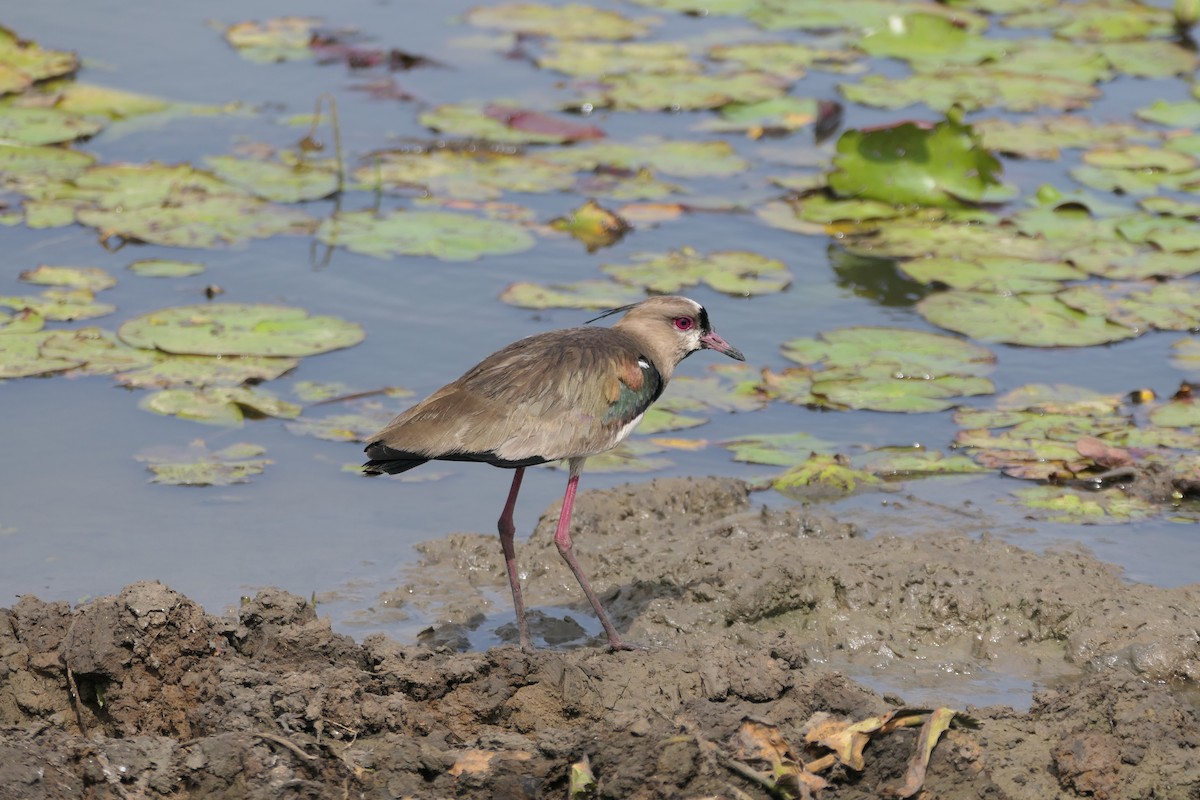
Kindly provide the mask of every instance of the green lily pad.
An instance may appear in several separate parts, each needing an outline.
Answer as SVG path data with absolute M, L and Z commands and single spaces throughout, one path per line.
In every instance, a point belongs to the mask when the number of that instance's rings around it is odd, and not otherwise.
M 719 119 L 706 121 L 702 124 L 701 129 L 721 132 L 736 131 L 746 131 L 756 137 L 763 132 L 790 132 L 813 124 L 819 115 L 818 100 L 787 96 L 756 102 L 746 103 L 738 102 L 726 104 L 718 109 Z
M 766 405 L 767 399 L 759 389 L 760 376 L 758 370 L 744 364 L 719 364 L 708 366 L 705 377 L 676 376 L 670 383 L 658 403 L 660 409 L 681 413 L 720 411 L 743 413 L 760 409 Z
M 318 403 L 353 394 L 355 390 L 350 386 L 342 382 L 330 382 L 305 380 L 295 382 L 292 387 L 293 394 L 302 401 L 306 403 Z
M 574 170 L 526 155 L 477 151 L 428 150 L 419 152 L 389 152 L 376 155 L 372 163 L 354 172 L 355 178 L 363 184 L 398 189 L 423 189 L 434 195 L 471 200 L 497 200 L 505 192 L 521 192 L 526 193 L 564 191 L 573 187 L 575 180 Z
M 208 387 L 185 389 L 167 389 L 155 392 L 145 397 L 139 404 L 141 408 L 160 414 L 203 423 L 239 427 L 247 415 L 252 418 L 263 417 L 296 418 L 303 412 L 300 406 L 280 399 L 274 395 L 261 389 L 241 387 Z
M 545 36 L 560 39 L 625 40 L 644 36 L 651 31 L 651 20 L 633 20 L 613 11 L 604 10 L 585 5 L 571 3 L 561 6 L 552 6 L 533 3 L 512 2 L 471 9 L 464 17 L 467 22 L 476 26 L 496 29 L 529 36 Z
M 1173 400 L 1157 407 L 1150 412 L 1149 419 L 1155 425 L 1168 428 L 1195 428 L 1200 427 L 1200 405 L 1190 398 L 1182 398 Z M 0 346 L 5 340 L 0 336 Z
M 732 452 L 734 461 L 779 466 L 789 466 L 801 463 L 815 453 L 831 454 L 834 450 L 833 444 L 804 432 L 749 435 L 718 443 Z
M 1002 294 L 1035 293 L 1052 293 L 1062 288 L 1065 281 L 1085 279 L 1088 274 L 1066 263 L 1029 260 L 997 256 L 969 261 L 940 258 L 933 258 L 898 262 L 897 267 L 910 278 L 925 284 L 941 284 L 950 288 Z
M 1013 112 L 1032 112 L 1040 109 L 1073 110 L 1085 108 L 1094 100 L 1100 97 L 1100 91 L 1090 84 L 1067 79 L 1013 72 L 1006 73 L 985 66 L 933 71 L 896 79 L 871 74 L 855 84 L 841 84 L 839 88 L 843 95 L 852 101 L 879 108 L 898 109 L 921 102 L 937 111 L 945 113 L 957 106 L 969 112 L 994 107 Z
M 174 448 L 160 448 L 138 455 L 137 460 L 143 462 L 154 475 L 150 482 L 167 485 L 196 486 L 224 486 L 248 482 L 251 477 L 262 473 L 273 461 L 260 457 L 267 451 L 260 446 L 246 443 L 234 444 L 215 452 L 210 453 L 202 442 L 197 442 L 181 452 Z
M 94 327 L 87 327 L 75 330 L 59 330 L 50 332 L 41 345 L 40 352 L 43 357 L 64 360 L 79 360 L 83 362 L 75 371 L 79 373 L 93 375 L 107 375 L 126 370 L 141 368 L 153 363 L 158 357 L 157 352 L 128 346 L 119 340 L 113 332 Z
M 641 286 L 652 292 L 670 294 L 684 288 L 703 283 L 718 291 L 733 295 L 747 296 L 781 291 L 791 283 L 792 276 L 782 262 L 747 251 L 719 251 L 704 255 L 686 246 L 680 250 L 663 253 L 645 253 L 634 256 L 634 263 L 627 265 L 602 265 L 601 270 L 623 283 Z
M 84 359 L 80 357 L 61 358 L 44 356 L 40 350 L 48 337 L 55 334 L 51 331 L 38 331 L 5 333 L 0 334 L 0 378 L 14 378 L 48 374 L 65 371 L 83 365 Z
M 1056 36 L 1066 39 L 1094 41 L 1117 41 L 1147 38 L 1160 38 L 1170 36 L 1174 28 L 1174 19 L 1169 10 L 1146 5 L 1117 2 L 1110 0 L 1095 0 L 1065 5 L 1058 3 L 1046 8 L 1012 15 L 1003 20 L 1006 26 L 1020 28 L 1053 28 Z
M 74 267 L 39 265 L 36 269 L 21 272 L 19 278 L 26 282 L 35 284 L 86 289 L 93 291 L 100 291 L 115 286 L 118 281 L 103 269 L 94 267 Z
M 1178 75 L 1186 75 L 1192 73 L 1198 66 L 1196 54 L 1174 42 L 1159 40 L 1107 42 L 1102 46 L 1104 54 L 1117 70 L 1127 75 L 1142 78 L 1167 78 Z
M 978 202 L 984 199 L 990 187 L 999 186 L 1000 162 L 983 148 L 970 128 L 951 118 L 928 129 L 910 123 L 866 132 L 853 130 L 845 132 L 838 141 L 833 173 L 829 175 L 829 186 L 842 197 L 879 200 L 896 205 L 959 207 L 965 202 Z
M 237 386 L 250 382 L 273 380 L 295 368 L 300 361 L 296 358 L 248 356 L 175 355 L 157 351 L 158 359 L 143 368 L 123 372 L 115 377 L 118 383 L 131 388 L 163 388 L 225 386 Z
M 732 45 L 715 45 L 708 50 L 708 57 L 716 61 L 732 62 L 746 69 L 773 74 L 792 80 L 799 79 L 809 67 L 830 71 L 844 71 L 851 65 L 862 58 L 861 52 L 853 49 L 821 48 L 795 42 L 771 41 Z
M 952 290 L 928 296 L 917 303 L 916 310 L 932 324 L 981 340 L 1039 347 L 1074 346 L 1088 346 L 1113 342 L 1137 336 L 1142 332 L 1099 317 L 1094 317 L 1070 307 L 1053 295 L 1035 294 L 1007 296 L 984 293 Z
M 1139 498 L 1133 497 L 1116 488 L 1097 492 L 1087 492 L 1051 486 L 1039 486 L 1021 489 L 1012 493 L 1017 503 L 1029 511 L 1034 518 L 1052 522 L 1075 524 L 1124 524 L 1157 516 L 1161 512 L 1155 505 Z
M 846 240 L 841 244 L 850 254 L 880 258 L 914 258 L 937 257 L 971 261 L 1001 253 L 1012 258 L 1049 261 L 1060 258 L 1061 248 L 1036 237 L 1016 234 L 1009 226 L 950 224 L 942 220 L 926 220 L 903 218 L 879 227 L 868 236 Z
M 307 60 L 312 57 L 311 43 L 313 34 L 322 24 L 321 19 L 309 17 L 285 16 L 266 20 L 262 22 L 248 21 L 230 25 L 224 32 L 225 39 L 240 55 L 248 60 L 261 63 Z
M 172 107 L 171 103 L 161 98 L 102 86 L 74 81 L 58 81 L 42 86 L 43 94 L 53 96 L 55 109 L 81 115 L 102 116 L 114 120 L 119 120 L 168 110 Z
M 117 310 L 115 305 L 95 302 L 93 293 L 87 289 L 48 289 L 39 296 L 0 296 L 0 305 L 18 310 L 29 309 L 48 320 L 63 321 L 85 320 L 107 315 Z
M 501 301 L 517 307 L 535 309 L 558 308 L 573 308 L 602 310 L 619 307 L 645 299 L 643 290 L 628 287 L 606 280 L 587 280 L 569 284 L 544 285 L 528 282 L 519 282 L 509 285 L 500 295 Z
M 990 471 L 964 455 L 948 455 L 918 447 L 890 447 L 871 451 L 851 459 L 852 464 L 884 479 L 902 479 L 940 475 L 977 474 Z
M 833 454 L 813 454 L 808 459 L 770 480 L 771 487 L 788 497 L 799 500 L 810 500 L 843 496 L 880 485 L 882 480 L 871 473 L 853 468 L 844 456 Z
M 28 309 L 24 309 L 14 314 L 9 314 L 5 312 L 0 312 L 0 334 L 25 333 L 32 333 L 40 331 L 44 328 L 45 318 L 36 312 Z
M 233 185 L 246 190 L 263 199 L 283 203 L 295 203 L 326 198 L 338 192 L 340 183 L 338 167 L 336 161 L 325 159 L 320 160 L 300 159 L 293 154 L 283 153 L 280 161 L 267 161 L 226 156 L 209 157 L 206 162 L 218 177 Z
M 171 353 L 222 356 L 235 355 L 289 357 L 301 357 L 343 348 L 359 343 L 365 337 L 361 326 L 332 316 L 311 316 L 303 309 L 280 306 L 233 303 L 213 303 L 169 308 L 136 317 L 121 325 L 117 333 L 123 341 L 135 347 L 155 348 Z
M 585 107 L 648 111 L 659 110 L 690 110 L 713 109 L 732 103 L 755 103 L 782 97 L 787 91 L 787 81 L 767 73 L 745 72 L 722 75 L 636 72 L 609 76 L 600 81 L 582 87 L 581 98 L 573 105 Z
M 1139 214 L 1124 218 L 1117 223 L 1117 230 L 1126 240 L 1136 243 L 1152 244 L 1163 251 L 1191 253 L 1200 248 L 1200 230 L 1193 221 Z
M 708 422 L 707 418 L 684 414 L 672 411 L 656 406 L 651 406 L 645 413 L 641 421 L 635 430 L 639 435 L 649 435 L 669 431 L 675 431 L 688 429 L 702 425 Z
M 186 277 L 203 273 L 205 269 L 204 264 L 197 262 L 191 262 L 163 259 L 146 259 L 131 263 L 127 268 L 136 274 L 145 277 Z
M 501 255 L 522 252 L 534 247 L 534 237 L 522 226 L 500 221 L 447 212 L 398 211 L 380 215 L 370 211 L 339 212 L 323 221 L 316 232 L 317 239 L 327 244 L 344 247 L 350 251 L 382 258 L 390 258 L 397 255 L 427 255 L 446 261 L 471 261 L 486 255 Z
M 573 141 L 578 137 L 569 129 L 531 129 L 513 125 L 488 113 L 488 109 L 472 104 L 448 104 L 438 106 L 419 115 L 419 124 L 445 135 L 498 143 L 529 144 L 560 144 Z
M 723 141 L 666 141 L 655 139 L 647 139 L 631 144 L 624 144 L 604 142 L 547 151 L 540 155 L 544 159 L 567 166 L 576 171 L 591 171 L 603 166 L 632 170 L 647 168 L 666 175 L 684 178 L 711 177 L 729 177 L 748 169 L 748 162 L 736 154 L 731 145 Z
M 869 55 L 906 60 L 916 68 L 924 66 L 939 67 L 955 64 L 978 64 L 999 58 L 1007 52 L 1006 42 L 984 38 L 979 34 L 965 29 L 945 16 L 917 13 L 892 17 L 887 25 L 872 29 L 857 42 L 857 46 Z
M 1200 219 L 1200 202 L 1186 201 L 1168 197 L 1149 197 L 1139 201 L 1140 206 L 1151 213 L 1195 220 Z
M 53 108 L 30 108 L 0 105 L 0 139 L 26 145 L 44 145 L 67 142 L 94 135 L 105 127 L 105 122 L 99 118 L 70 113 Z
M 1146 121 L 1179 128 L 1192 128 L 1200 126 L 1200 101 L 1193 100 L 1177 101 L 1169 101 L 1159 100 L 1146 107 L 1135 111 L 1136 116 Z
M 995 356 L 985 348 L 947 336 L 903 329 L 860 327 L 842 329 L 824 333 L 818 338 L 793 339 L 783 344 L 784 356 L 808 367 L 820 367 L 811 373 L 811 384 L 798 386 L 811 399 L 823 406 L 909 413 L 945 410 L 957 404 L 961 397 L 992 393 L 994 385 L 983 376 L 994 364 Z
M 803 367 L 791 367 L 778 372 L 768 369 L 762 371 L 759 387 L 764 396 L 772 400 L 779 400 L 796 405 L 816 407 L 823 405 L 823 399 L 813 394 L 814 370 Z
M 835 4 L 799 3 L 760 3 L 746 12 L 746 16 L 757 25 L 767 30 L 796 29 L 821 31 L 844 28 L 859 30 L 885 28 L 898 13 L 939 15 L 949 18 L 967 32 L 980 32 L 988 26 L 987 18 L 966 9 L 933 3 L 907 2 L 900 6 L 887 0 L 844 0 Z
M 1200 328 L 1200 288 L 1191 283 L 1176 282 L 1172 284 L 1123 283 L 1102 285 L 1087 284 L 1069 287 L 1056 295 L 1063 303 L 1086 314 L 1103 318 L 1138 331 L 1152 329 L 1184 331 Z
M 275 206 L 250 196 L 227 195 L 200 199 L 180 207 L 121 209 L 82 209 L 77 212 L 77 221 L 100 230 L 103 239 L 116 236 L 126 240 L 181 247 L 210 248 L 254 238 L 267 238 L 280 234 L 302 234 L 312 231 L 313 220 L 304 213 Z
M 55 146 L 37 146 L 10 144 L 0 145 L 0 180 L 19 189 L 22 184 L 30 181 L 61 180 L 73 178 L 95 163 L 95 156 Z

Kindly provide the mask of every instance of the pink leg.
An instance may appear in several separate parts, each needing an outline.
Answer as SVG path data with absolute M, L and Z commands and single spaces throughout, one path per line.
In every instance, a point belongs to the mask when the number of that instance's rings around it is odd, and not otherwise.
M 572 551 L 572 543 L 570 535 L 570 528 L 573 505 L 583 459 L 572 459 L 570 463 L 570 473 L 555 534 L 555 543 L 561 555 L 571 569 L 599 619 L 608 637 L 611 648 L 615 650 L 634 649 L 624 643 L 602 607 Z
M 513 517 L 515 505 L 523 477 L 524 466 L 516 469 L 507 500 L 498 524 L 499 534 L 514 604 L 518 628 L 520 646 L 524 651 L 532 650 L 532 644 L 528 630 L 516 562 L 514 543 L 515 528 Z

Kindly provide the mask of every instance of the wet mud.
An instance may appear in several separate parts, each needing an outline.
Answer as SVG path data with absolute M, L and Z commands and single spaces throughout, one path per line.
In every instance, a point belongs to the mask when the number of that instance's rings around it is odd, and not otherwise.
M 228 617 L 214 616 L 160 582 L 145 582 L 76 607 L 26 596 L 0 613 L 0 798 L 564 798 L 586 758 L 595 785 L 573 796 L 609 798 L 764 798 L 772 795 L 744 766 L 764 776 L 771 769 L 748 758 L 742 729 L 747 720 L 772 727 L 803 762 L 819 756 L 804 741 L 815 720 L 866 719 L 906 705 L 905 687 L 919 688 L 922 705 L 953 705 L 976 725 L 950 727 L 933 750 L 919 798 L 1200 798 L 1200 717 L 1195 699 L 1200 672 L 1200 587 L 1159 588 L 1126 583 L 1114 569 L 1078 552 L 1036 554 L 974 532 L 947 530 L 902 537 L 873 534 L 802 507 L 762 509 L 739 481 L 679 479 L 581 494 L 574 513 L 577 551 L 622 634 L 646 649 L 613 653 L 552 610 L 532 620 L 539 640 L 565 644 L 527 654 L 510 645 L 463 653 L 463 630 L 512 627 L 496 537 L 458 533 L 421 546 L 422 562 L 398 593 L 441 621 L 418 643 L 400 643 L 378 633 L 357 641 L 335 631 L 307 600 L 277 589 L 263 590 Z M 861 771 L 838 765 L 823 771 L 822 798 L 890 797 L 905 780 L 918 730 L 902 728 L 867 744 Z M 555 507 L 518 551 L 531 607 L 570 606 L 573 617 L 587 619 L 577 587 L 550 542 Z M 961 681 L 980 671 L 1031 676 L 1042 686 L 1027 706 L 962 704 Z M 894 689 L 881 694 L 846 676 L 883 675 Z

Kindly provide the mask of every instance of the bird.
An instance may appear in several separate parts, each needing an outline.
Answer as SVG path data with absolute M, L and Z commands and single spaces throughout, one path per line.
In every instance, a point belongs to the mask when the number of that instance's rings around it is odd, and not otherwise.
M 533 647 L 526 620 L 514 549 L 514 511 L 526 467 L 563 460 L 568 463 L 568 478 L 554 537 L 559 553 L 573 573 L 603 627 L 612 650 L 630 650 L 606 614 L 573 552 L 570 524 L 580 474 L 587 458 L 618 446 L 637 426 L 646 411 L 661 395 L 682 359 L 705 348 L 744 362 L 744 354 L 717 334 L 703 305 L 683 296 L 654 296 L 639 302 L 607 310 L 581 326 L 539 333 L 511 343 L 399 415 L 368 441 L 363 472 L 369 475 L 398 474 L 435 460 L 479 462 L 516 470 L 497 526 L 516 615 L 519 646 L 529 652 Z M 586 327 L 592 323 L 619 314 L 624 314 L 612 327 Z

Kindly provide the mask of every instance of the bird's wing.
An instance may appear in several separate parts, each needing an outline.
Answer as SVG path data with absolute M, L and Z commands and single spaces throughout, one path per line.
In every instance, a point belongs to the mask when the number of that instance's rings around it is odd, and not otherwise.
M 579 328 L 539 335 L 520 340 L 488 357 L 461 377 L 396 418 L 374 440 L 366 452 L 374 459 L 403 458 L 483 461 L 501 466 L 521 466 L 598 453 L 615 446 L 665 387 L 660 372 L 631 337 L 613 329 Z

